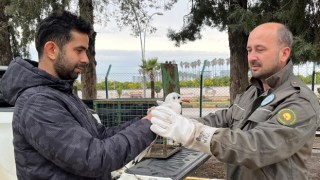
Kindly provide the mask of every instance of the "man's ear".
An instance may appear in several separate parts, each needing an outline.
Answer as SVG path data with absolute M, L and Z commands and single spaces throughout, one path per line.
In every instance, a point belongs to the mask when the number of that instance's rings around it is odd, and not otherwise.
M 283 47 L 281 53 L 281 61 L 286 62 L 287 60 L 288 59 L 289 59 L 291 51 L 292 50 L 288 47 Z
M 59 53 L 59 48 L 56 43 L 53 42 L 53 41 L 49 41 L 45 43 L 44 48 L 44 55 L 48 57 L 47 58 L 53 61 L 56 59 Z

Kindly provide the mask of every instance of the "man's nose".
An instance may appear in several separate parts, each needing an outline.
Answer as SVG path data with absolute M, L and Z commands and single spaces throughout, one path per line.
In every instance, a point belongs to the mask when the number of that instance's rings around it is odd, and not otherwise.
M 258 59 L 256 53 L 252 52 L 248 53 L 247 57 L 248 55 L 248 62 L 254 61 Z
M 85 53 L 81 58 L 81 63 L 89 64 L 89 58 L 87 54 Z

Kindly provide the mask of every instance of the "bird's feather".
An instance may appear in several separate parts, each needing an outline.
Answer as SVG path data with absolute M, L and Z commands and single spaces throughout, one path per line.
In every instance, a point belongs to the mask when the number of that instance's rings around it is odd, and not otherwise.
M 181 112 L 181 104 L 180 104 L 182 101 L 180 94 L 176 93 L 177 92 L 172 92 L 167 95 L 164 101 L 156 100 L 158 101 L 156 101 L 159 106 L 163 106 L 167 107 L 171 109 L 178 114 L 182 113 Z M 147 155 L 148 155 L 151 150 L 153 144 L 155 143 L 158 136 L 159 135 L 157 135 L 154 141 L 143 151 L 134 159 L 133 164 L 135 164 L 139 162 Z M 153 109 L 151 108 L 149 108 L 147 113 L 151 113 L 149 112 Z

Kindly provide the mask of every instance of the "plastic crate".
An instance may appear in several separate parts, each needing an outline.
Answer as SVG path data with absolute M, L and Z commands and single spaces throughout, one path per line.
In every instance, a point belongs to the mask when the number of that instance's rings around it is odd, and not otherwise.
M 148 109 L 153 106 L 157 105 L 156 100 L 160 100 L 158 99 L 145 98 L 133 99 L 132 98 L 124 99 L 121 98 L 119 99 L 94 100 L 93 103 L 93 107 L 94 109 L 97 113 L 100 119 L 102 124 L 109 127 L 118 125 L 131 120 L 137 117 L 141 117 L 146 115 Z

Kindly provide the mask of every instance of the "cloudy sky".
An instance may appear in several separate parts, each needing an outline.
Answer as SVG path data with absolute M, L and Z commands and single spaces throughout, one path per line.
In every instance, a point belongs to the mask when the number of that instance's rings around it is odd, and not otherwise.
M 158 29 L 154 34 L 146 34 L 146 59 L 154 57 L 158 57 L 159 63 L 167 61 L 174 60 L 177 62 L 184 61 L 206 60 L 205 59 L 211 60 L 214 58 L 225 58 L 229 57 L 228 37 L 226 32 L 220 32 L 216 29 L 206 28 L 202 30 L 202 39 L 194 42 L 189 42 L 178 47 L 174 47 L 174 43 L 167 38 L 167 33 L 169 28 L 176 30 L 182 29 L 183 21 L 183 16 L 189 12 L 188 0 L 179 0 L 177 4 L 176 3 L 171 11 L 163 12 L 163 15 L 154 15 L 150 23 Z M 112 66 L 110 73 L 138 73 L 139 66 L 141 63 L 141 54 L 140 41 L 138 37 L 134 37 L 130 35 L 131 33 L 129 28 L 123 28 L 121 31 L 113 22 L 109 22 L 106 28 L 99 25 L 95 25 L 95 30 L 97 31 L 96 44 L 97 76 L 105 76 L 110 63 Z M 36 59 L 34 48 L 31 47 L 32 58 Z M 154 12 L 150 12 L 151 15 Z

